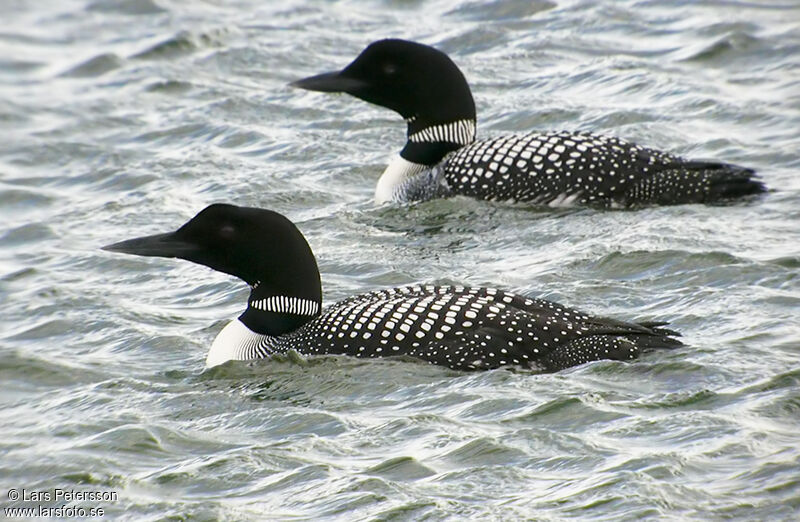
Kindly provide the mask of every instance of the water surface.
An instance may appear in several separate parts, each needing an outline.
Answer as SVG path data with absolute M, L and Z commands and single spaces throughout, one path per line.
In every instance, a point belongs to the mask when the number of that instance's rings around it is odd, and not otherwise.
M 794 520 L 800 507 L 800 158 L 800 9 L 794 1 L 738 2 L 459 0 L 215 2 L 43 0 L 0 4 L 0 303 L 0 373 L 4 422 L 0 431 L 0 505 L 13 507 L 8 489 L 117 491 L 118 501 L 71 504 L 103 507 L 112 518 L 424 520 L 703 519 Z M 650 354 L 631 364 L 604 361 L 549 375 L 507 371 L 463 374 L 406 361 L 295 357 L 203 370 L 205 354 L 218 330 L 240 312 L 248 290 L 231 277 L 175 260 L 126 257 L 98 250 L 101 245 L 136 236 L 172 230 L 213 201 L 265 207 L 284 213 L 299 224 L 319 259 L 326 303 L 376 288 L 422 282 L 492 285 L 622 319 L 667 320 L 684 334 L 685 349 Z M 521 131 L 567 129 L 600 131 L 695 158 L 714 158 L 756 168 L 773 191 L 761 198 L 728 205 L 692 205 L 613 212 L 486 203 L 458 198 L 405 206 L 373 206 L 371 192 L 387 158 L 403 145 L 405 128 L 397 115 L 351 98 L 292 90 L 289 81 L 345 65 L 371 40 L 389 36 L 421 40 L 450 53 L 473 85 L 481 137 Z

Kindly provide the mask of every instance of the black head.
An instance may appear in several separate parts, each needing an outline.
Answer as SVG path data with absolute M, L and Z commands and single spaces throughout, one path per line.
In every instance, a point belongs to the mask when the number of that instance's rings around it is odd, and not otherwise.
M 312 252 L 304 237 L 294 224 L 282 215 L 269 210 L 221 204 L 212 204 L 174 232 L 141 237 L 105 246 L 103 250 L 146 256 L 181 258 L 236 276 L 248 283 L 278 293 L 320 301 L 321 291 L 318 268 Z
M 442 123 L 475 118 L 475 105 L 468 85 L 462 73 L 447 55 L 429 46 L 414 42 L 396 39 L 387 39 L 373 42 L 351 63 L 341 71 L 322 74 L 297 81 L 291 84 L 304 89 L 327 92 L 345 92 L 364 100 L 396 111 L 407 120 L 419 122 L 419 128 Z

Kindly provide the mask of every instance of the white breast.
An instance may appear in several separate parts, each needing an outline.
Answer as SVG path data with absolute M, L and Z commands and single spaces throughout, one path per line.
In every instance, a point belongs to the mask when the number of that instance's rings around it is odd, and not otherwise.
M 375 192 L 375 203 L 380 204 L 396 199 L 396 188 L 409 178 L 414 176 L 426 169 L 426 165 L 411 162 L 403 158 L 398 154 L 394 158 L 385 170 L 378 181 Z
M 220 365 L 230 360 L 251 360 L 259 357 L 257 348 L 267 343 L 270 337 L 252 331 L 239 320 L 235 319 L 222 329 L 214 341 L 207 355 L 206 366 L 208 368 Z

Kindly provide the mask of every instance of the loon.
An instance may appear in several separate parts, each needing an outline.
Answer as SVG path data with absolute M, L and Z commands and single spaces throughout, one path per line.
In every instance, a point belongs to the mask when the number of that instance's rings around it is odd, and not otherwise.
M 379 178 L 375 194 L 376 202 L 421 200 L 460 195 L 486 200 L 520 201 L 553 206 L 582 205 L 605 208 L 711 202 L 764 192 L 766 188 L 756 177 L 753 169 L 711 161 L 694 161 L 634 144 L 622 139 L 585 132 L 539 132 L 476 140 L 476 111 L 471 91 L 463 74 L 446 54 L 428 45 L 397 39 L 386 39 L 371 43 L 355 60 L 340 71 L 321 74 L 292 82 L 292 86 L 314 91 L 343 92 L 399 113 L 407 123 L 407 143 Z
M 417 285 L 378 290 L 349 297 L 322 310 L 322 292 L 317 262 L 304 236 L 288 218 L 270 210 L 213 203 L 174 232 L 136 238 L 105 246 L 104 250 L 144 256 L 172 257 L 188 260 L 240 278 L 252 287 L 245 311 L 221 330 L 207 354 L 206 366 L 212 367 L 230 360 L 254 360 L 293 350 L 304 355 L 337 354 L 364 358 L 406 356 L 457 370 L 483 370 L 509 366 L 541 371 L 554 371 L 601 359 L 627 360 L 636 358 L 644 349 L 681 347 L 677 332 L 664 328 L 667 323 L 655 322 L 634 323 L 592 316 L 547 300 L 530 298 L 492 288 L 453 286 Z

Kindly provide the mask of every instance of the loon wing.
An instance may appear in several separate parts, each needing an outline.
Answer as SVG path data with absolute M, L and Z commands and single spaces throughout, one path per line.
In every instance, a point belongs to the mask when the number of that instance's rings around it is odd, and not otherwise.
M 459 149 L 446 158 L 445 175 L 453 193 L 489 200 L 511 200 L 550 204 L 578 203 L 605 207 L 644 204 L 669 204 L 706 202 L 765 191 L 752 170 L 728 164 L 685 160 L 674 155 L 634 144 L 618 138 L 579 132 L 534 133 L 513 135 L 478 141 Z

